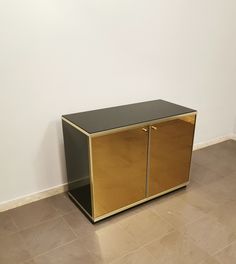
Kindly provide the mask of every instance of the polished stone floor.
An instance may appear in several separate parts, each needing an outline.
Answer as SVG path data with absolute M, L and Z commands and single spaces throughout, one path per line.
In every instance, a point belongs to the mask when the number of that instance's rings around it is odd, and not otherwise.
M 92 225 L 64 194 L 59 195 L 36 202 L 5 212 L 0 213 L 0 264 L 18 264 L 22 263 L 35 264 L 88 264 L 93 263 L 132 264 L 236 264 L 236 141 L 231 140 L 203 149 L 194 152 L 191 173 L 191 182 L 189 186 L 168 195 L 127 211 L 95 225 Z

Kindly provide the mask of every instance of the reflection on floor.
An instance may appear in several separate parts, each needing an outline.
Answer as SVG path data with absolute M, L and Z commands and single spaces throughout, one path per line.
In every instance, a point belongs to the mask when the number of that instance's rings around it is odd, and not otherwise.
M 155 264 L 231 264 L 236 264 L 236 141 L 230 140 L 225 142 L 194 152 L 191 173 L 191 183 L 186 189 L 182 189 L 120 214 L 97 224 L 93 226 L 64 194 L 59 195 L 36 202 L 5 212 L 0 213 L 0 264 L 18 263 L 39 264 L 63 263 L 70 264 L 110 263 L 115 264 Z

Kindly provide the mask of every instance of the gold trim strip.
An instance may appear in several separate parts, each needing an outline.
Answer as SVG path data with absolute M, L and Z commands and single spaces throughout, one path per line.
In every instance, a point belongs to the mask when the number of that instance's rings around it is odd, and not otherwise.
M 133 203 L 129 205 L 116 210 L 99 217 L 98 217 L 93 220 L 94 222 L 94 223 L 99 221 L 108 217 L 116 214 L 123 211 L 135 206 L 143 203 L 156 198 L 163 195 L 175 190 L 179 189 L 180 188 L 188 185 L 189 183 L 189 181 L 174 187 L 165 191 L 150 197 L 148 197 L 137 202 Z
M 92 140 L 90 136 L 89 138 L 89 159 L 90 175 L 90 186 L 91 198 L 92 214 L 93 219 L 95 214 L 95 213 L 94 209 L 95 211 L 94 204 L 95 204 L 94 201 L 94 188 L 93 171 L 93 163 L 92 146 Z
M 190 115 L 197 115 L 197 114 L 196 110 L 195 112 L 190 112 L 185 114 L 177 115 L 165 118 L 153 120 L 145 122 L 132 125 L 129 125 L 117 128 L 107 130 L 93 133 L 88 135 L 91 137 L 95 137 L 102 136 L 104 135 L 113 133 L 122 131 L 124 130 L 137 128 L 143 126 L 150 126 L 155 124 L 160 123 L 167 121 L 169 121 L 175 119 L 179 117 L 182 117 Z
M 150 170 L 150 155 L 151 151 L 150 153 L 151 147 L 151 129 L 152 129 L 150 125 L 148 128 L 148 140 L 147 153 L 146 172 L 146 186 L 145 195 L 146 199 L 148 196 L 149 190 L 149 186 Z
M 194 142 L 196 129 L 197 115 L 195 115 L 194 126 L 193 134 L 192 141 L 192 150 L 190 159 L 189 163 L 190 161 L 189 165 L 190 163 L 189 170 L 189 181 L 190 183 L 190 178 L 192 178 L 191 173 L 192 159 L 193 153 L 194 149 L 193 151 L 194 146 Z
M 93 218 L 86 210 L 77 200 L 69 191 L 68 194 L 73 200 L 74 202 L 75 200 L 75 202 L 87 216 L 94 222 Z
M 70 121 L 63 117 L 62 116 L 62 120 L 63 120 L 69 124 L 73 127 L 86 135 L 90 137 L 91 134 L 90 134 L 81 128 L 74 124 Z

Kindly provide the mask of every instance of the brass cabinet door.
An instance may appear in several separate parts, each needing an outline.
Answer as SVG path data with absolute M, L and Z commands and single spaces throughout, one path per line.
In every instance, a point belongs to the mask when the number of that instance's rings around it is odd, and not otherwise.
M 148 196 L 152 196 L 165 191 L 181 184 L 188 182 L 191 159 L 193 141 L 195 121 L 195 115 L 190 115 L 182 117 L 171 120 L 162 122 L 152 126 L 151 131 L 150 158 L 150 167 L 148 183 Z
M 129 205 L 145 198 L 146 184 L 147 151 L 148 145 L 148 135 L 147 128 L 140 128 L 127 130 L 92 138 L 91 145 L 93 181 L 93 196 L 94 218 L 98 217 L 118 209 Z

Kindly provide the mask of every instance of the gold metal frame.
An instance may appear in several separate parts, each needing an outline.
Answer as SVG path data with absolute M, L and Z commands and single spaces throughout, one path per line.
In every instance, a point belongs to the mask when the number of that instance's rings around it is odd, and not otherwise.
M 174 187 L 168 190 L 164 191 L 163 192 L 153 196 L 149 197 L 148 197 L 137 202 L 121 208 L 117 210 L 111 212 L 100 217 L 95 218 L 95 219 L 92 221 L 97 222 L 108 217 L 116 214 L 130 208 L 141 204 L 146 202 L 150 200 L 152 200 L 158 197 L 173 191 L 179 189 L 188 185 L 189 184 L 189 180 L 188 182 L 182 184 Z
M 63 117 L 62 116 L 62 120 L 66 122 L 76 129 L 88 136 L 90 137 L 91 133 L 90 135 L 88 132 L 76 125 L 70 121 Z
M 151 150 L 150 152 L 151 148 L 151 126 L 149 126 L 148 133 L 148 146 L 147 159 L 146 163 L 147 161 L 146 177 L 146 190 L 145 197 L 148 197 L 149 187 L 149 183 L 150 167 L 150 158 Z
M 93 165 L 92 148 L 92 141 L 90 136 L 89 138 L 89 161 L 90 177 L 90 187 L 91 199 L 92 215 L 93 220 L 94 218 L 94 186 L 93 169 Z
M 190 181 L 191 172 L 190 174 L 191 167 L 191 164 L 193 152 L 194 139 L 195 135 L 196 124 L 197 118 L 197 113 L 196 111 L 195 118 L 194 127 L 192 141 L 192 150 L 190 159 L 190 163 L 189 178 L 189 183 Z
M 155 124 L 160 123 L 182 117 L 190 115 L 195 115 L 195 125 L 196 121 L 197 111 L 196 111 L 185 114 L 177 115 L 169 117 L 145 122 L 127 126 L 112 129 L 104 131 L 93 133 L 89 133 L 80 127 L 63 117 L 62 116 L 62 120 L 63 120 L 75 128 L 83 133 L 88 136 L 89 140 L 89 148 L 90 176 L 90 180 L 92 211 L 92 217 L 87 212 L 81 205 L 73 196 L 70 192 L 69 195 L 89 218 L 94 223 L 123 211 L 130 208 L 141 204 L 173 191 L 186 186 L 189 184 L 189 181 L 157 194 L 149 197 L 147 197 L 148 189 L 148 182 L 150 166 L 150 162 L 151 132 L 151 126 Z M 147 164 L 146 187 L 146 198 L 139 201 L 113 211 L 96 218 L 94 218 L 94 190 L 93 186 L 94 180 L 93 170 L 92 151 L 92 143 L 91 141 L 92 137 L 96 137 L 104 135 L 118 132 L 129 129 L 137 128 L 143 126 L 149 126 L 148 137 L 148 147 Z M 192 149 L 193 147 L 194 136 L 193 134 Z M 195 126 L 194 131 L 195 133 Z M 191 163 L 191 156 L 190 161 Z

